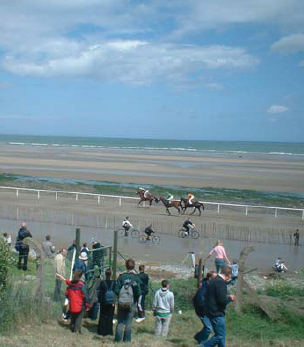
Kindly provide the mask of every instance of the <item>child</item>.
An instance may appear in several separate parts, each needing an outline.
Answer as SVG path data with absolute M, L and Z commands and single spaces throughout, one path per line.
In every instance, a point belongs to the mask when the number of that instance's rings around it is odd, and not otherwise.
M 238 266 L 237 261 L 235 258 L 233 261 L 233 264 L 231 265 L 232 273 L 230 284 L 233 285 L 236 283 L 238 275 Z
M 156 318 L 155 325 L 155 336 L 160 338 L 160 336 L 165 338 L 167 336 L 172 315 L 174 308 L 174 295 L 169 289 L 169 283 L 166 279 L 161 282 L 162 288 L 157 291 L 154 298 L 152 307 L 153 313 Z
M 89 310 L 89 303 L 86 288 L 84 284 L 81 280 L 82 272 L 81 270 L 76 270 L 73 276 L 73 281 L 65 280 L 68 285 L 67 289 L 65 294 L 69 301 L 69 309 L 71 316 L 71 332 L 77 332 L 81 333 L 82 319 L 84 309 Z

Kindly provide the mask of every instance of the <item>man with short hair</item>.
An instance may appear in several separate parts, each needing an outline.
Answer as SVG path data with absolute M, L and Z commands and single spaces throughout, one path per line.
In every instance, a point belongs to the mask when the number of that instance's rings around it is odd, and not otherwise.
M 227 284 L 231 279 L 231 267 L 227 266 L 221 269 L 221 273 L 210 281 L 209 288 L 206 294 L 205 300 L 206 300 L 207 317 L 208 317 L 211 323 L 212 327 L 214 331 L 214 336 L 206 341 L 201 342 L 199 346 L 202 347 L 212 347 L 214 346 L 225 347 L 225 310 L 228 303 L 235 300 L 235 295 L 227 295 Z
M 138 303 L 138 317 L 136 320 L 137 324 L 138 323 L 144 320 L 145 320 L 145 299 L 148 293 L 148 288 L 149 278 L 148 274 L 145 273 L 145 265 L 140 265 L 139 268 L 139 272 L 138 276 L 140 280 L 141 284 L 140 283 L 141 290 L 141 294 L 140 299 Z
M 56 255 L 54 259 L 54 268 L 55 278 L 56 276 L 56 274 L 60 274 L 61 276 L 65 277 L 66 264 L 65 263 L 65 257 L 67 252 L 65 248 L 62 248 Z M 61 280 L 57 278 L 56 279 L 55 285 L 54 296 L 54 301 L 60 301 L 61 299 Z
M 46 239 L 43 243 L 42 241 L 42 248 L 45 254 L 45 257 L 49 259 L 53 259 L 54 257 L 55 247 L 51 241 L 51 236 L 47 234 Z
M 156 318 L 155 325 L 155 337 L 167 337 L 168 332 L 171 319 L 174 308 L 174 295 L 169 289 L 170 286 L 168 280 L 164 280 L 161 282 L 162 288 L 157 291 L 154 298 L 152 306 L 153 313 Z
M 137 305 L 139 299 L 141 295 L 140 280 L 138 276 L 134 270 L 135 266 L 135 261 L 132 259 L 128 259 L 126 262 L 126 272 L 122 273 L 118 278 L 115 287 L 114 291 L 118 297 L 117 324 L 115 336 L 115 342 L 119 342 L 123 339 L 123 342 L 131 342 L 131 334 L 132 322 Z M 130 302 L 127 302 L 129 298 Z
M 190 229 L 194 230 L 193 229 L 195 228 L 195 224 L 192 222 L 190 217 L 189 216 L 185 222 L 184 220 L 183 227 L 185 229 L 184 236 L 189 236 L 190 232 Z
M 21 268 L 25 271 L 27 271 L 27 266 L 29 250 L 29 245 L 23 242 L 25 238 L 30 237 L 32 237 L 32 235 L 29 230 L 28 230 L 25 222 L 21 223 L 21 227 L 18 232 L 17 241 L 16 239 L 15 249 L 19 252 L 18 269 L 22 269 Z M 23 259 L 23 267 L 21 264 Z

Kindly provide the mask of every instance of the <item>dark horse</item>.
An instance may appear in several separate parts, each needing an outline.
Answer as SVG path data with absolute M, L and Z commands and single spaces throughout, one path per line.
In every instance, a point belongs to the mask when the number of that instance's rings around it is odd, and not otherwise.
M 137 206 L 138 206 L 143 202 L 147 201 L 149 202 L 149 206 L 151 206 L 153 201 L 156 200 L 156 197 L 152 195 L 148 195 L 146 198 L 144 195 L 144 191 L 142 190 L 138 190 L 137 193 L 140 199 Z
M 181 198 L 180 202 L 184 204 L 184 206 L 182 206 L 183 212 L 184 214 L 186 210 L 186 209 L 190 207 L 194 208 L 194 210 L 190 213 L 191 215 L 197 210 L 199 211 L 199 215 L 201 215 L 201 209 L 202 207 L 203 212 L 205 208 L 203 203 L 202 203 L 198 201 L 193 201 L 190 205 L 187 198 Z
M 166 208 L 166 212 L 170 215 L 171 215 L 169 209 L 170 208 L 174 207 L 175 208 L 178 210 L 179 214 L 181 213 L 181 207 L 182 209 L 181 202 L 180 200 L 167 201 L 165 198 L 161 197 L 159 199 L 155 199 L 156 202 L 158 203 L 160 200 L 163 203 Z

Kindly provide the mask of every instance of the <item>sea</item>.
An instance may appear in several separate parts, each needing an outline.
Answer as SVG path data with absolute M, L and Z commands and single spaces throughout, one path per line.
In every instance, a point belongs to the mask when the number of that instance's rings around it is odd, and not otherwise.
M 88 148 L 102 148 L 116 150 L 121 150 L 125 152 L 141 153 L 162 154 L 178 153 L 181 155 L 186 155 L 191 153 L 192 156 L 196 156 L 206 155 L 210 156 L 235 155 L 255 154 L 277 156 L 288 156 L 297 157 L 304 160 L 304 142 L 271 142 L 249 141 L 219 141 L 197 140 L 177 140 L 155 139 L 116 138 L 98 137 L 79 137 L 57 136 L 7 135 L 0 135 L 0 145 L 29 146 L 75 147 Z

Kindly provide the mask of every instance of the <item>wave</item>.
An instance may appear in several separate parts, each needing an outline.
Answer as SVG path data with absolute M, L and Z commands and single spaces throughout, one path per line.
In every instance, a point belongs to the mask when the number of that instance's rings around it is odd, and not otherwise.
M 179 152 L 185 153 L 190 152 L 199 154 L 200 153 L 216 153 L 241 154 L 271 155 L 294 156 L 304 156 L 304 153 L 295 153 L 291 151 L 256 151 L 256 149 L 250 150 L 232 149 L 216 148 L 194 148 L 194 146 L 185 147 L 155 146 L 139 146 L 129 145 L 124 144 L 120 146 L 118 145 L 105 144 L 105 145 L 92 144 L 78 143 L 56 143 L 34 142 L 24 142 L 9 141 L 5 142 L 0 142 L 1 143 L 17 146 L 43 146 L 75 148 L 97 148 L 119 150 L 132 151 L 150 151 L 148 152 L 156 151 Z M 302 151 L 302 148 L 296 148 L 297 151 Z M 227 148 L 229 145 L 227 143 Z

